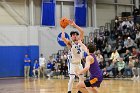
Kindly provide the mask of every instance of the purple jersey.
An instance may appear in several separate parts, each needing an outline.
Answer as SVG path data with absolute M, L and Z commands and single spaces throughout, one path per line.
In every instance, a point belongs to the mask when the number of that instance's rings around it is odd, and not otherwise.
M 97 78 L 98 78 L 98 81 L 102 81 L 103 80 L 102 71 L 99 67 L 98 61 L 97 60 L 94 54 L 92 54 L 90 55 L 94 58 L 94 62 L 91 64 L 90 65 L 90 70 L 89 68 L 90 75 L 90 79 Z

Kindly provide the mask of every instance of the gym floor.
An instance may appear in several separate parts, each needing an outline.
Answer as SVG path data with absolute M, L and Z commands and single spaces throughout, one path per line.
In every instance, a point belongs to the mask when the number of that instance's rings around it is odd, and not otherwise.
M 67 87 L 68 79 L 37 79 L 32 78 L 28 79 L 20 78 L 10 78 L 6 79 L 0 79 L 0 93 L 67 93 Z M 99 93 L 140 93 L 140 81 L 124 80 L 104 80 L 102 83 L 100 88 L 98 88 Z M 75 82 L 74 85 L 72 92 L 72 93 L 76 93 L 76 91 L 77 91 L 75 86 L 77 82 Z

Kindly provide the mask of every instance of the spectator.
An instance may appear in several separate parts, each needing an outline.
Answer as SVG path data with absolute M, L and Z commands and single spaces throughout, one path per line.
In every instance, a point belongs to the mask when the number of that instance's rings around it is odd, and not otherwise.
M 64 78 L 64 69 L 65 71 L 64 63 L 61 63 L 59 67 L 60 73 L 60 78 Z
M 134 23 L 131 17 L 128 18 L 129 23 L 128 26 L 131 31 L 134 26 Z
M 66 77 L 68 74 L 68 67 L 66 63 L 64 66 L 64 76 Z
M 100 62 L 98 63 L 103 62 L 103 60 L 104 60 L 102 55 L 101 54 L 100 50 L 97 51 L 97 57 L 96 55 L 97 61 Z
M 117 49 L 119 53 L 123 53 L 125 51 L 122 51 L 123 49 L 124 44 L 122 43 L 124 43 L 121 37 L 122 36 L 118 36 L 118 38 L 116 42 L 117 44 Z
M 126 45 L 125 48 L 131 50 L 133 49 L 131 48 L 135 45 L 133 40 L 129 37 L 128 37 L 127 41 L 125 45 Z
M 125 66 L 125 61 L 124 63 L 123 58 L 120 58 L 120 59 L 117 65 L 118 65 L 118 74 L 122 76 L 120 77 L 123 77 Z
M 33 73 L 34 77 L 38 77 L 39 79 L 40 75 L 39 64 L 38 60 L 35 60 L 33 68 Z M 37 74 L 36 75 L 36 73 L 37 73 Z
M 130 55 L 129 60 L 128 66 L 132 73 L 132 68 L 134 67 L 134 63 L 135 59 L 134 61 L 132 55 L 131 57 Z
M 132 50 L 132 57 L 134 58 L 138 58 L 139 57 L 139 53 L 135 47 L 133 47 Z
M 116 15 L 115 20 L 115 27 L 114 27 L 116 31 L 118 29 L 120 25 L 119 19 Z
M 30 63 L 31 61 L 27 54 L 26 53 L 24 60 L 24 76 L 25 78 L 29 78 L 30 68 Z
M 118 61 L 119 61 L 120 56 L 117 50 L 114 50 L 111 55 L 110 60 L 112 60 L 113 63 L 117 62 Z
M 118 54 L 117 50 L 114 50 L 111 55 L 110 60 L 112 61 L 111 64 L 113 76 L 116 77 L 117 73 L 117 62 L 119 61 L 120 57 L 119 52 Z
M 45 68 L 46 60 L 43 56 L 43 54 L 41 54 L 39 59 L 40 71 L 43 76 L 44 79 L 45 76 Z
M 109 78 L 111 74 L 112 68 L 111 64 L 110 66 L 109 63 L 106 63 L 106 66 L 103 70 L 103 74 L 104 78 Z
M 53 74 L 53 72 L 54 66 L 52 61 L 51 60 L 52 58 L 50 56 L 50 59 L 47 64 L 47 72 L 46 70 L 47 74 L 47 75 L 49 78 L 50 80 L 50 78 Z
M 105 29 L 105 34 L 104 32 L 105 38 L 106 39 L 107 39 L 108 41 L 110 33 L 109 30 Z
M 140 48 L 140 32 L 138 31 L 137 30 L 135 42 L 136 42 L 138 48 Z
M 134 67 L 132 68 L 133 76 L 133 80 L 137 79 L 138 81 L 140 74 L 140 63 L 138 59 L 137 57 L 134 63 Z M 137 77 L 136 78 L 136 76 L 137 76 Z
M 106 66 L 106 65 L 103 61 L 99 63 L 99 66 L 102 71 Z
M 139 15 L 140 13 L 139 9 L 136 7 L 134 7 L 133 15 L 134 19 L 134 21 L 135 25 L 137 20 L 135 19 L 137 19 L 137 15 Z
M 107 54 L 108 59 L 109 58 L 111 54 L 111 45 L 107 43 L 106 44 L 106 45 L 103 51 L 103 54 Z
M 131 56 L 131 54 L 129 50 L 126 50 L 126 53 L 124 55 L 124 60 L 127 65 L 129 61 L 129 56 Z
M 111 68 L 112 66 L 112 71 L 114 79 L 117 75 L 117 67 L 118 69 L 117 65 L 118 61 L 115 61 L 111 63 L 110 66 Z
M 121 25 L 122 29 L 125 30 L 130 27 L 131 24 L 129 22 L 127 18 L 125 18 Z
M 103 41 L 102 39 L 104 38 L 101 37 L 99 37 L 97 38 L 96 49 L 101 51 L 102 53 L 102 49 Z

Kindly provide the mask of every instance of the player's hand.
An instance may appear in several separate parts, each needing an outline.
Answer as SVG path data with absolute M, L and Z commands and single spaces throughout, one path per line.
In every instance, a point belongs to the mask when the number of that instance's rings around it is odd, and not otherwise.
M 70 25 L 74 27 L 76 26 L 75 22 L 72 20 L 70 20 L 69 22 L 69 26 Z

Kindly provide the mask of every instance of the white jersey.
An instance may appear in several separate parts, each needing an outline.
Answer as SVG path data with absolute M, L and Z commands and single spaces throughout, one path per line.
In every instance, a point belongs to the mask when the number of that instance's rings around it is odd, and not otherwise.
M 69 52 L 70 56 L 69 57 L 70 63 L 77 64 L 79 64 L 81 62 L 82 56 L 82 49 L 80 44 L 78 44 L 80 43 L 76 44 L 73 42 L 72 41 L 72 46 L 70 50 L 70 54 Z
M 44 66 L 46 61 L 46 59 L 41 57 L 39 59 L 39 64 L 40 66 Z

